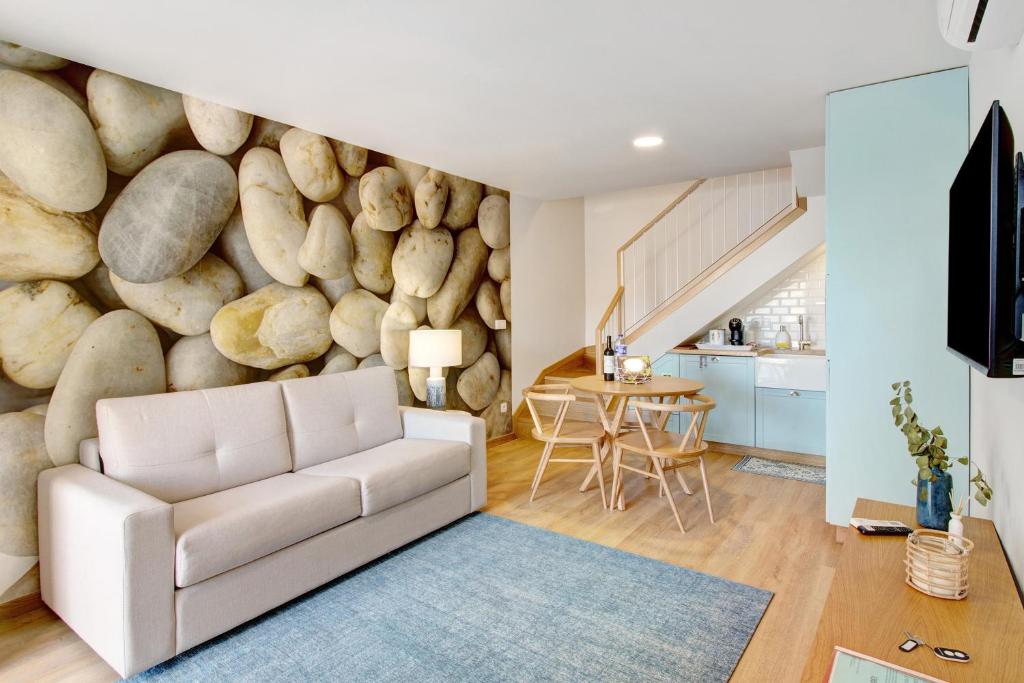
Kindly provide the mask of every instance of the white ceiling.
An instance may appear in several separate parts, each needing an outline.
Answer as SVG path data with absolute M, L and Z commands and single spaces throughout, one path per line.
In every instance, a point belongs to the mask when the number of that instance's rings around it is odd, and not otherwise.
M 944 44 L 937 30 L 935 0 L 649 0 L 634 3 L 602 0 L 435 0 L 431 1 L 275 0 L 106 0 L 99 2 L 0 0 L 0 37 L 236 107 L 536 197 L 557 198 L 787 164 L 788 151 L 824 143 L 825 93 L 833 90 L 966 64 L 968 55 Z M 663 148 L 635 151 L 630 140 L 644 133 L 664 136 Z

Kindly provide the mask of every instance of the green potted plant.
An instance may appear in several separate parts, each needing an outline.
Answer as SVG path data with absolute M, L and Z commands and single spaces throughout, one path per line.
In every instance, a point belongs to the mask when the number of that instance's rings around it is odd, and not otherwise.
M 948 441 L 939 425 L 930 430 L 919 423 L 918 416 L 911 406 L 913 399 L 910 380 L 891 384 L 895 396 L 889 401 L 895 426 L 903 433 L 907 441 L 907 448 L 918 469 L 917 477 L 911 483 L 917 486 L 917 521 L 920 526 L 947 531 L 951 513 L 952 477 L 948 471 L 952 463 L 946 451 Z M 977 467 L 970 481 L 975 487 L 974 498 L 984 507 L 992 497 L 992 490 Z M 970 467 L 968 457 L 958 457 L 955 462 Z

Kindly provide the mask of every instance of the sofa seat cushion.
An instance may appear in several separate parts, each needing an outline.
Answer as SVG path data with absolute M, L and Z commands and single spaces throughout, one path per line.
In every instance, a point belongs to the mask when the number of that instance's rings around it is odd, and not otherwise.
M 467 443 L 443 440 L 401 438 L 364 451 L 301 470 L 299 474 L 330 478 L 346 478 L 357 481 L 361 491 L 363 516 L 369 516 L 415 498 L 468 475 L 470 471 L 470 450 Z
M 263 480 L 174 504 L 175 550 L 175 582 L 178 587 L 189 586 L 272 553 L 357 518 L 361 512 L 359 484 L 351 479 L 318 477 L 286 473 Z

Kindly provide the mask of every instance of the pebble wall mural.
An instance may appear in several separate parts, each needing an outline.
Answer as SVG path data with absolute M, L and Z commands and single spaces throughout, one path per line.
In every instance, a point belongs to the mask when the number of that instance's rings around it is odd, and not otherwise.
M 483 416 L 491 437 L 512 432 L 511 411 L 500 412 L 502 402 L 511 402 L 511 335 L 495 321 L 511 321 L 508 192 L 451 174 L 19 46 L 0 41 L 0 521 L 0 603 L 38 590 L 35 504 L 36 477 L 42 469 L 77 462 L 79 441 L 96 435 L 94 404 L 99 399 L 288 379 L 382 365 L 393 367 L 401 404 L 423 405 L 427 370 L 407 367 L 409 331 L 425 327 L 462 330 L 464 364 L 447 372 L 448 406 Z

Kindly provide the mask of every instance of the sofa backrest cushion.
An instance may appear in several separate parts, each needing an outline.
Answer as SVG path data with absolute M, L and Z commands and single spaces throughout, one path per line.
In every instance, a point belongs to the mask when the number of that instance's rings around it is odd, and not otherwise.
M 394 370 L 384 366 L 285 381 L 281 383 L 288 423 L 295 471 L 378 446 L 403 436 Z
M 101 455 L 105 474 L 170 503 L 179 502 L 260 480 L 290 471 L 291 461 L 281 389 L 277 383 L 262 382 L 238 386 L 137 397 L 99 400 L 96 405 Z

